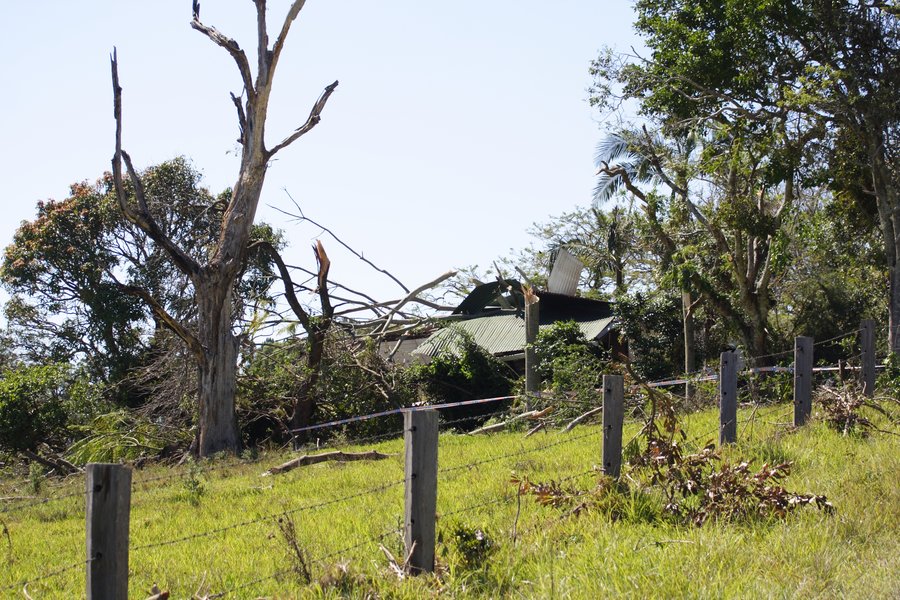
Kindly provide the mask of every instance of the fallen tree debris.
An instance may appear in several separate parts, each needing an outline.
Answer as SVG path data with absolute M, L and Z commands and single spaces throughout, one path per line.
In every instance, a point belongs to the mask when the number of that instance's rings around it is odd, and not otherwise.
M 505 429 L 509 424 L 523 419 L 534 420 L 538 420 L 543 418 L 550 414 L 555 408 L 551 406 L 541 410 L 532 410 L 513 417 L 503 422 L 490 425 L 474 430 L 468 434 L 472 435 L 487 434 Z
M 304 455 L 286 462 L 281 465 L 271 468 L 261 475 L 266 476 L 284 473 L 299 467 L 311 465 L 329 461 L 346 462 L 364 460 L 382 460 L 388 458 L 393 455 L 378 452 L 374 450 L 363 452 L 352 452 L 334 451 L 320 454 Z
M 568 432 L 581 423 L 585 421 L 595 415 L 602 412 L 602 406 L 595 408 L 590 410 L 574 419 L 564 428 L 563 432 Z

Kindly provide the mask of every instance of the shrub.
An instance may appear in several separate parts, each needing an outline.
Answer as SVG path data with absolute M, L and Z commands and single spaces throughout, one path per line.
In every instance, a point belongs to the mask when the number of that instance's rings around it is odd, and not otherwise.
M 413 386 L 418 390 L 421 401 L 427 404 L 438 404 L 476 399 L 506 396 L 511 393 L 513 371 L 475 343 L 471 335 L 456 328 L 457 337 L 451 350 L 445 350 L 426 364 L 414 365 L 407 369 L 404 378 L 407 385 Z M 442 417 L 454 421 L 462 418 L 484 416 L 496 411 L 497 404 L 490 404 L 442 410 Z M 478 424 L 466 422 L 466 426 Z
M 65 408 L 70 376 L 68 368 L 62 364 L 42 366 L 23 366 L 5 371 L 0 379 L 0 450 L 13 452 L 36 449 L 39 444 L 46 443 L 52 446 L 62 443 L 66 436 L 67 415 Z
M 555 396 L 566 395 L 565 399 L 556 398 L 548 400 L 547 404 L 557 404 L 556 417 L 568 418 L 584 412 L 585 407 L 600 404 L 601 395 L 598 389 L 602 382 L 602 375 L 608 371 L 609 364 L 606 351 L 600 347 L 589 342 L 574 321 L 565 321 L 556 323 L 540 331 L 535 343 L 535 350 L 537 357 L 537 369 L 543 383 L 543 389 L 556 392 Z

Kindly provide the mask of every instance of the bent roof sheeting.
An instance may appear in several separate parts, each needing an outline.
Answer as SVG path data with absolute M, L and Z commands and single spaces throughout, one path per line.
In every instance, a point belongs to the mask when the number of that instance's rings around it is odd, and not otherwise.
M 522 352 L 525 346 L 525 322 L 523 317 L 513 314 L 499 314 L 460 321 L 449 327 L 437 331 L 416 349 L 412 353 L 435 356 L 446 350 L 452 352 L 455 344 L 455 330 L 460 329 L 469 333 L 477 344 L 493 355 L 499 355 Z M 606 334 L 615 319 L 611 317 L 576 322 L 582 332 L 588 340 L 594 340 Z M 553 323 L 541 323 L 540 330 L 550 327 Z

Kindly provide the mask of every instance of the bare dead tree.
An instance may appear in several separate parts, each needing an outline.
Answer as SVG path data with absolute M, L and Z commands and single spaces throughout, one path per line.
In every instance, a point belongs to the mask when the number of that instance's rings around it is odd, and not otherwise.
M 233 293 L 247 255 L 251 232 L 269 163 L 277 153 L 310 131 L 320 122 L 323 109 L 338 84 L 337 80 L 328 85 L 314 104 L 305 122 L 273 147 L 267 147 L 264 133 L 274 74 L 290 28 L 305 4 L 305 0 L 294 0 L 287 12 L 278 35 L 270 47 L 266 18 L 266 0 L 255 0 L 257 28 L 257 61 L 255 81 L 248 56 L 235 40 L 200 21 L 199 2 L 194 0 L 191 26 L 229 53 L 238 68 L 244 86 L 241 95 L 230 94 L 237 111 L 241 157 L 239 173 L 223 216 L 218 240 L 207 259 L 192 257 L 168 237 L 150 212 L 141 181 L 128 153 L 122 149 L 122 89 L 119 84 L 117 56 L 113 53 L 111 63 L 116 127 L 114 156 L 112 160 L 113 177 L 120 207 L 125 217 L 146 233 L 194 284 L 197 319 L 195 326 L 176 319 L 145 289 L 133 286 L 127 292 L 143 299 L 157 318 L 185 342 L 198 367 L 199 438 L 198 453 L 203 457 L 221 451 L 237 452 L 240 445 L 235 410 L 238 339 L 232 332 L 234 322 Z M 123 163 L 134 188 L 136 203 L 128 202 L 123 181 Z

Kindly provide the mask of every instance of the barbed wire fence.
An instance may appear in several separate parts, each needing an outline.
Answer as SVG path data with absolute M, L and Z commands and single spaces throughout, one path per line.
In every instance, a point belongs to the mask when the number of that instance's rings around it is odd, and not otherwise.
M 405 420 L 403 428 L 353 439 L 332 439 L 315 449 L 342 448 L 405 437 L 407 476 L 348 494 L 261 515 L 208 529 L 125 547 L 126 560 L 109 560 L 116 554 L 104 549 L 90 553 L 90 558 L 51 569 L 41 574 L 0 587 L 0 592 L 22 588 L 84 568 L 94 575 L 93 580 L 117 580 L 122 578 L 122 563 L 125 563 L 124 578 L 127 590 L 128 554 L 133 552 L 137 558 L 144 552 L 207 539 L 262 524 L 381 494 L 404 485 L 406 510 L 410 509 L 410 488 L 432 478 L 436 489 L 438 480 L 447 482 L 490 464 L 499 464 L 592 438 L 603 438 L 601 465 L 556 479 L 559 484 L 601 472 L 608 472 L 607 439 L 618 434 L 618 444 L 609 451 L 618 453 L 621 462 L 622 442 L 621 419 L 617 433 L 607 426 L 609 397 L 594 408 L 603 410 L 604 428 L 580 433 L 558 433 L 555 439 L 540 438 L 540 443 L 526 443 L 524 437 L 516 450 L 437 468 L 437 434 L 428 443 L 434 446 L 435 464 L 431 476 L 409 471 L 410 456 L 417 453 L 411 446 L 410 418 L 419 413 L 438 413 L 443 409 L 495 404 L 495 408 L 479 414 L 444 420 L 441 427 L 448 430 L 501 417 L 508 412 L 508 404 L 516 396 L 502 396 L 440 405 L 396 409 L 314 425 L 291 433 L 344 426 L 349 423 L 401 414 Z M 310 563 L 321 564 L 383 542 L 392 536 L 403 534 L 406 548 L 423 542 L 412 533 L 407 513 L 404 525 L 355 540 L 353 544 L 308 559 Z M 740 433 L 752 438 L 755 422 L 774 418 L 777 425 L 792 426 L 789 417 L 795 407 L 763 402 L 757 397 L 743 405 Z M 67 493 L 38 499 L 0 508 L 0 516 L 19 512 L 45 504 L 84 497 L 86 512 L 96 511 L 99 491 L 92 481 L 89 468 L 85 491 Z M 689 374 L 641 384 L 627 389 L 631 395 L 643 389 L 658 389 L 694 383 L 716 382 L 721 396 L 724 381 L 721 375 L 708 369 L 701 369 Z M 432 534 L 435 520 L 507 505 L 520 500 L 519 493 L 504 493 L 477 499 L 463 507 L 447 511 L 432 510 Z M 812 367 L 812 372 L 821 373 L 859 371 L 865 378 L 867 369 L 874 373 L 875 348 L 863 347 L 860 352 L 849 357 L 848 364 Z M 155 489 L 174 480 L 193 476 L 189 468 L 181 472 L 132 480 L 129 472 L 126 498 L 129 509 L 141 502 L 131 502 L 131 493 Z M 276 569 L 272 573 L 235 584 L 207 597 L 221 597 L 243 591 L 270 580 L 288 576 L 295 569 Z M 798 375 L 795 366 L 776 365 L 769 367 L 751 367 L 740 372 L 743 377 L 756 377 L 766 374 Z M 707 443 L 718 431 L 721 437 L 722 423 L 716 427 L 690 434 L 687 444 Z M 122 545 L 106 533 L 91 532 L 89 527 L 88 538 L 95 537 L 88 547 L 103 548 L 103 544 Z M 864 327 L 812 344 L 813 348 L 841 342 L 864 331 Z M 748 359 L 752 362 L 798 354 L 796 349 Z M 233 462 L 202 467 L 204 473 L 234 469 Z M 643 409 L 636 407 L 634 419 L 629 420 L 628 426 L 637 426 L 647 417 Z M 613 410 L 622 411 L 624 398 L 619 398 Z M 639 429 L 625 446 L 629 446 L 644 431 Z M 128 469 L 119 465 L 93 465 L 111 469 Z M 420 566 L 423 571 L 433 569 L 433 547 L 431 565 Z M 120 505 L 113 512 L 123 512 Z

